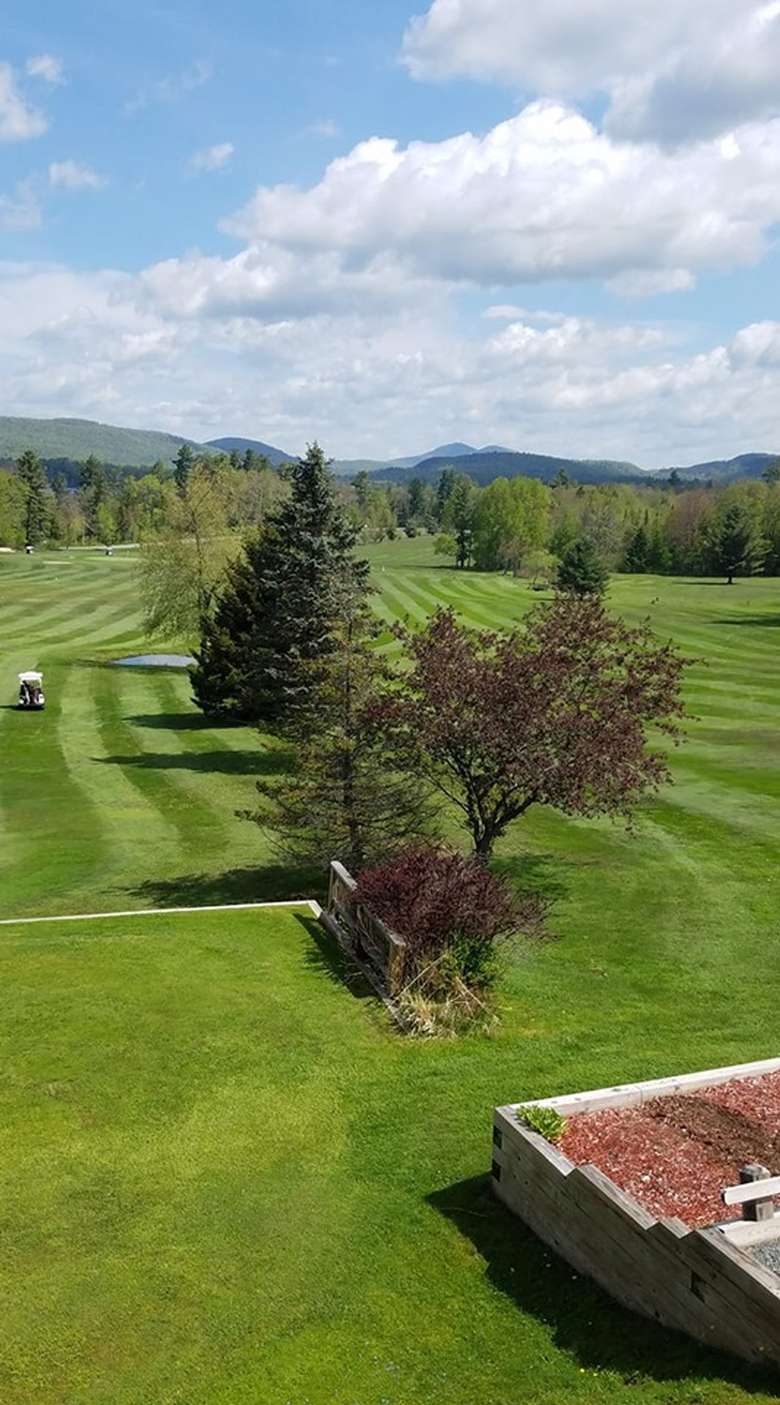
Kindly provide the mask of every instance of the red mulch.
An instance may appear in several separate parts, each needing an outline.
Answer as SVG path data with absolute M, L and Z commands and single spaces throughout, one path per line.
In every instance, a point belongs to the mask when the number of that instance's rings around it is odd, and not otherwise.
M 741 1080 L 687 1094 L 675 1094 L 653 1100 L 638 1108 L 581 1114 L 570 1118 L 559 1146 L 576 1165 L 594 1164 L 658 1218 L 677 1217 L 693 1228 L 741 1216 L 740 1207 L 723 1207 L 720 1191 L 739 1182 L 739 1168 L 750 1162 L 761 1162 L 775 1174 L 780 1174 L 780 1072 Z

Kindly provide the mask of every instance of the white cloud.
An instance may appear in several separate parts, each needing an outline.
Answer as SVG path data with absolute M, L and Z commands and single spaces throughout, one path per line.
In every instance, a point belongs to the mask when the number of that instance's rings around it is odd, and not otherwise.
M 192 156 L 189 164 L 193 170 L 201 172 L 212 172 L 224 168 L 230 161 L 234 153 L 234 145 L 229 142 L 223 142 L 201 149 Z
M 433 291 L 420 288 L 412 305 L 383 308 L 360 295 L 317 309 L 266 300 L 251 289 L 258 269 L 230 260 L 194 260 L 159 264 L 136 276 L 109 271 L 84 275 L 54 266 L 0 265 L 0 378 L 18 414 L 83 415 L 143 426 L 156 425 L 206 439 L 222 433 L 248 433 L 294 449 L 316 436 L 338 456 L 383 455 L 389 446 L 411 451 L 437 439 L 474 438 L 542 452 L 633 459 L 648 466 L 689 462 L 754 448 L 777 449 L 777 374 L 780 363 L 780 322 L 769 321 L 744 327 L 728 342 L 680 348 L 677 332 L 661 325 L 555 315 L 555 324 L 523 315 L 465 336 L 450 324 Z
M 604 92 L 610 99 L 606 128 L 625 136 L 676 141 L 694 136 L 708 136 L 748 120 L 774 115 L 780 110 L 780 6 L 752 0 L 694 0 L 659 5 L 655 0 L 588 0 L 588 4 L 559 0 L 533 5 L 511 0 L 434 0 L 426 14 L 411 21 L 404 40 L 404 58 L 414 77 L 439 79 L 459 75 L 499 81 L 519 87 L 523 92 L 571 99 Z
M 30 105 L 18 90 L 14 73 L 10 65 L 6 63 L 0 63 L 0 142 L 13 142 L 27 140 L 41 135 L 47 130 L 47 121 L 42 113 Z
M 333 119 L 320 119 L 310 124 L 305 130 L 305 134 L 326 139 L 335 139 L 340 135 L 341 129 L 339 124 Z
M 139 89 L 124 105 L 125 116 L 133 116 L 151 106 L 158 104 L 174 104 L 180 101 L 190 93 L 199 89 L 209 82 L 212 76 L 212 68 L 208 62 L 198 61 L 178 73 L 168 75 Z
M 69 159 L 64 161 L 51 163 L 48 169 L 49 182 L 51 186 L 70 190 L 97 189 L 101 188 L 106 184 L 105 179 L 90 167 Z
M 64 67 L 61 59 L 51 54 L 41 54 L 29 58 L 26 64 L 26 71 L 29 76 L 41 79 L 53 85 L 58 85 L 64 83 Z
M 18 183 L 13 195 L 0 195 L 0 231 L 9 232 L 21 232 L 34 230 L 41 226 L 42 220 L 40 205 L 32 181 Z
M 642 298 L 659 294 L 663 294 L 692 291 L 696 283 L 695 277 L 686 269 L 669 268 L 658 270 L 628 270 L 607 281 L 609 289 L 624 298 Z
M 300 255 L 330 252 L 354 272 L 380 257 L 413 276 L 490 286 L 554 279 L 626 277 L 625 290 L 638 291 L 643 277 L 649 290 L 689 288 L 697 269 L 734 267 L 758 261 L 767 249 L 771 229 L 780 217 L 780 120 L 737 129 L 738 156 L 723 153 L 720 139 L 673 150 L 614 140 L 572 109 L 550 102 L 536 102 L 480 137 L 467 132 L 439 143 L 413 142 L 403 149 L 394 139 L 371 138 L 328 165 L 320 182 L 307 190 L 291 186 L 260 187 L 247 206 L 223 225 L 228 232 Z

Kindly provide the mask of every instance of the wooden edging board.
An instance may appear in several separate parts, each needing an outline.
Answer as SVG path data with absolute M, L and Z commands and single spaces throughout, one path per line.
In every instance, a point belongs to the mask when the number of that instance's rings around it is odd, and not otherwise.
M 563 1116 L 572 1116 L 580 1113 L 639 1106 L 652 1099 L 680 1092 L 685 1093 L 724 1083 L 736 1079 L 761 1076 L 769 1073 L 780 1072 L 780 1056 L 768 1059 L 686 1074 L 536 1100 L 527 1100 L 510 1106 L 515 1110 L 520 1107 L 551 1107 Z

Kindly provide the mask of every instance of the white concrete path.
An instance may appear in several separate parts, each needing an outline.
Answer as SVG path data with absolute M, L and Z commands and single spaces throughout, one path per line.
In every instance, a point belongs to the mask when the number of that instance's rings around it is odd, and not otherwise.
M 70 922 L 159 915 L 250 910 L 308 908 L 318 919 L 321 911 L 320 905 L 314 900 L 299 899 L 283 901 L 162 908 L 158 909 L 141 909 L 109 912 L 38 916 L 13 919 L 0 919 L 0 926 L 13 925 L 13 926 L 52 922 Z

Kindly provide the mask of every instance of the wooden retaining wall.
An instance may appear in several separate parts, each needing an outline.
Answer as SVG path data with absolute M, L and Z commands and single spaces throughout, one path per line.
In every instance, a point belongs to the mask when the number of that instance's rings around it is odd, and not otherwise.
M 756 1262 L 718 1226 L 692 1231 L 677 1219 L 657 1220 L 594 1166 L 576 1167 L 562 1152 L 517 1120 L 517 1105 L 495 1109 L 493 1136 L 493 1184 L 496 1195 L 551 1247 L 581 1273 L 593 1279 L 626 1307 L 706 1343 L 754 1362 L 768 1362 L 780 1367 L 780 1278 Z M 564 1114 L 607 1106 L 636 1106 L 647 1098 L 780 1069 L 780 1059 L 756 1064 L 582 1094 L 541 1101 Z
M 340 862 L 332 861 L 330 867 L 328 899 L 323 917 L 328 928 L 335 923 L 337 929 L 334 933 L 363 966 L 376 977 L 383 994 L 391 998 L 403 988 L 406 947 L 404 940 L 388 928 L 372 910 L 355 899 L 356 881 Z

